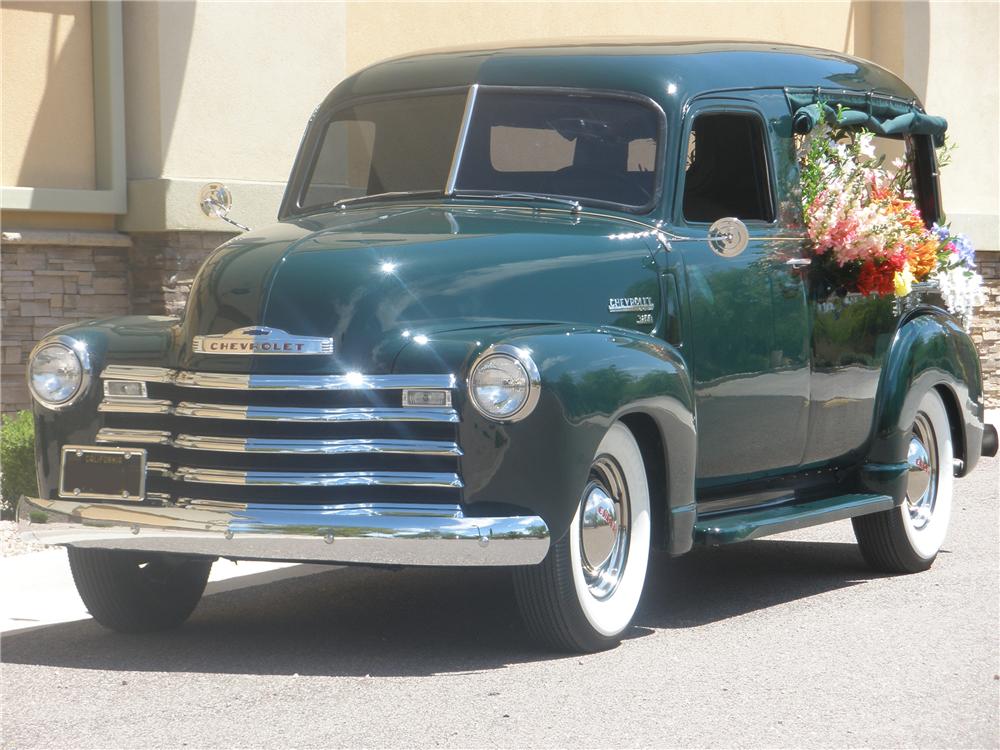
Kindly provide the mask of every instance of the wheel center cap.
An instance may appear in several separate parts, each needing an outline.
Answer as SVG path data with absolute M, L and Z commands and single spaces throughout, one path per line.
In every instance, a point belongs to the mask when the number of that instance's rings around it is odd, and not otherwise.
M 601 485 L 594 483 L 587 488 L 583 507 L 581 532 L 583 557 L 587 567 L 593 571 L 599 570 L 611 557 L 619 531 L 618 506 Z
M 931 467 L 929 454 L 921 440 L 914 436 L 909 443 L 907 461 L 908 465 L 907 478 L 907 500 L 912 505 L 917 504 L 926 494 L 931 481 Z

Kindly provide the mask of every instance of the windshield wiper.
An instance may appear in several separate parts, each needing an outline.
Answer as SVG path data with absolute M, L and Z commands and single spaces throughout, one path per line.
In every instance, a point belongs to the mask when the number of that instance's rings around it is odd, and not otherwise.
M 545 194 L 526 192 L 494 192 L 483 190 L 466 190 L 453 192 L 449 197 L 461 199 L 490 198 L 509 200 L 532 201 L 543 201 L 557 203 L 570 208 L 573 213 L 579 213 L 582 209 L 581 203 L 575 199 L 557 197 Z
M 439 190 L 414 190 L 410 191 L 393 191 L 341 199 L 325 205 L 324 207 L 345 208 L 349 205 L 354 205 L 366 202 L 397 198 L 423 196 L 440 196 L 444 193 Z

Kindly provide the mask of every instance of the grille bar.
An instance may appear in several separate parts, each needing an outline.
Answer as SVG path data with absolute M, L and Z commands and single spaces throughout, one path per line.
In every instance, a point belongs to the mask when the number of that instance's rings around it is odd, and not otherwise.
M 218 405 L 182 402 L 172 409 L 175 416 L 216 419 L 295 422 L 374 422 L 397 421 L 424 422 L 459 422 L 458 412 L 449 408 L 325 408 L 258 406 Z
M 462 452 L 455 442 L 444 441 L 387 439 L 324 439 L 234 438 L 188 435 L 184 434 L 177 437 L 172 443 L 174 447 L 192 450 L 281 454 L 324 454 L 328 455 L 349 454 L 399 454 L 461 456 Z
M 174 477 L 180 481 L 200 483 L 246 486 L 291 486 L 314 487 L 363 486 L 395 486 L 461 488 L 463 484 L 457 474 L 442 472 L 291 472 L 265 471 L 239 471 L 185 467 L 181 466 L 174 473 Z
M 104 413 L 155 414 L 164 415 L 173 414 L 173 405 L 171 401 L 162 399 L 151 399 L 139 397 L 105 397 L 98 406 L 98 411 Z
M 97 444 L 114 444 L 123 443 L 161 445 L 169 446 L 173 444 L 170 431 L 115 428 L 103 428 L 98 431 L 95 440 Z
M 461 456 L 462 452 L 454 441 L 387 439 L 319 439 L 245 438 L 180 434 L 174 439 L 169 431 L 114 428 L 103 428 L 97 432 L 96 440 L 97 444 L 117 444 L 121 443 L 162 445 L 187 450 L 222 452 L 278 454 L 401 454 L 447 456 Z
M 376 408 L 354 407 L 341 408 L 258 406 L 182 402 L 174 406 L 170 401 L 159 399 L 127 398 L 107 397 L 98 406 L 98 412 L 111 413 L 172 415 L 181 417 L 249 421 L 310 422 L 328 423 L 345 422 L 428 422 L 455 423 L 459 422 L 458 412 L 451 408 L 441 407 L 413 408 Z
M 366 375 L 358 373 L 349 373 L 345 375 L 287 375 L 212 373 L 177 371 L 164 368 L 109 365 L 102 373 L 101 378 L 110 379 L 162 383 L 184 387 L 223 390 L 296 390 L 300 391 L 381 390 L 399 390 L 411 388 L 445 389 L 450 390 L 457 387 L 456 377 L 451 374 L 420 374 Z

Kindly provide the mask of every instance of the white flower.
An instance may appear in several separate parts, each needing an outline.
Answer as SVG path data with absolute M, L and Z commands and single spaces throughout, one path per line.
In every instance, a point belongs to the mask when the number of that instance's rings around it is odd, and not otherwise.
M 951 313 L 959 317 L 967 330 L 972 326 L 974 308 L 985 303 L 985 294 L 983 288 L 983 279 L 978 273 L 967 270 L 963 265 L 947 270 L 937 270 L 930 279 L 937 282 L 946 305 Z
M 860 134 L 858 141 L 859 149 L 861 154 L 869 158 L 875 158 L 875 148 L 873 140 L 873 134 L 866 132 Z

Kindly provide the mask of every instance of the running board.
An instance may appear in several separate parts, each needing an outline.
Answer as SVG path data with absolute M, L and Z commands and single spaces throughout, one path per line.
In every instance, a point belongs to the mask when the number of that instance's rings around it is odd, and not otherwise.
M 718 514 L 698 519 L 694 526 L 695 544 L 711 546 L 733 543 L 890 509 L 895 506 L 892 497 L 887 495 L 865 494 L 849 494 L 794 505 L 790 504 L 724 514 Z

